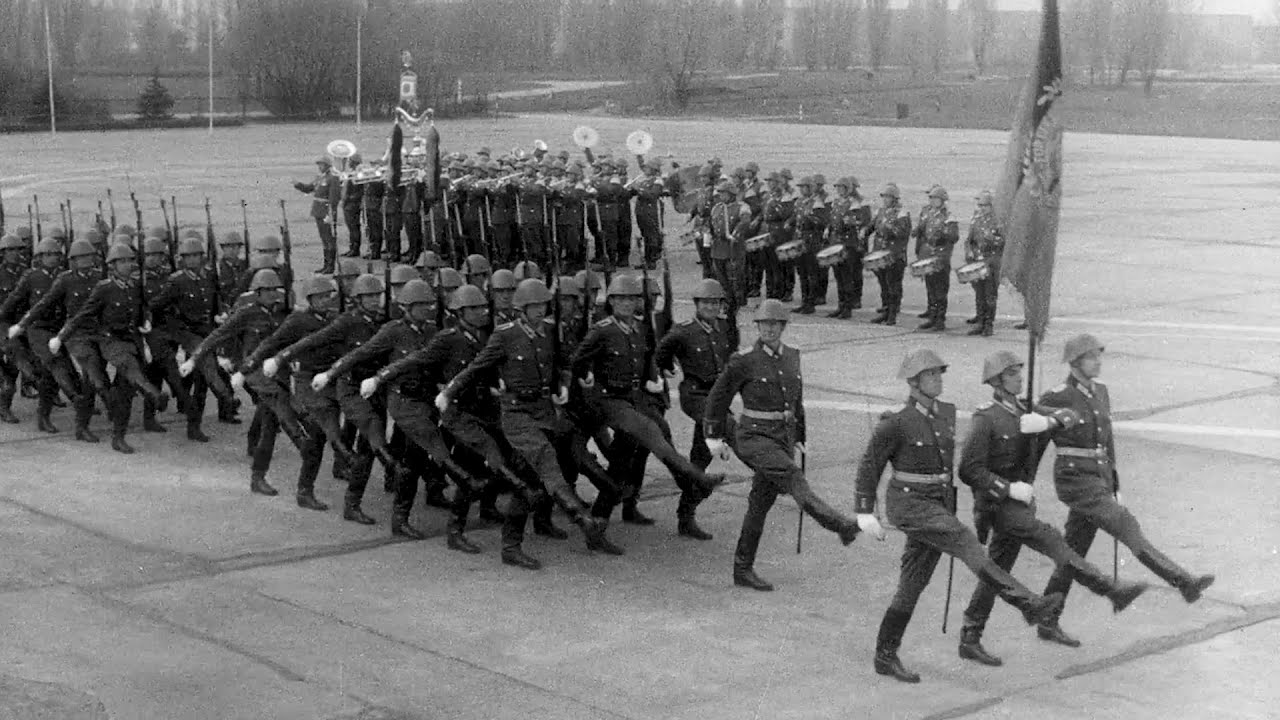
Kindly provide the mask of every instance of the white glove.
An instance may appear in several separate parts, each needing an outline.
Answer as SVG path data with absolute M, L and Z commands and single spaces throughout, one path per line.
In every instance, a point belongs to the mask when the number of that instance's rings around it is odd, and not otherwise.
M 794 448 L 797 454 L 804 455 L 806 450 L 805 444 L 802 442 L 798 442 L 794 444 Z
M 677 376 L 673 369 L 670 371 L 663 371 L 663 376 L 669 379 L 673 379 Z
M 717 457 L 722 460 L 728 460 L 730 455 L 730 449 L 726 441 L 722 439 L 705 439 L 706 445 L 713 457 Z
M 869 513 L 863 514 L 861 513 L 856 515 L 856 521 L 860 531 L 874 535 L 878 540 L 882 541 L 886 539 L 886 534 L 883 528 L 874 514 Z
M 230 358 L 223 356 L 219 356 L 217 359 L 218 366 L 228 373 L 232 372 L 234 368 L 234 364 Z
M 1010 498 L 1028 505 L 1034 500 L 1034 490 L 1031 484 L 1024 482 L 1014 482 L 1009 485 L 1008 490 L 1008 494 Z
M 321 391 L 329 384 L 330 377 L 328 372 L 324 372 L 314 375 L 311 383 L 312 390 Z
M 178 346 L 175 352 L 175 361 L 179 364 L 181 364 L 187 360 L 187 355 L 185 350 L 182 346 Z
M 189 376 L 194 371 L 195 365 L 192 360 L 188 359 L 180 364 L 178 368 L 179 374 L 184 378 Z
M 18 324 L 14 324 L 9 327 L 8 332 L 8 338 L 13 339 L 17 337 L 22 334 L 24 330 L 22 326 Z
M 143 325 L 138 328 L 139 332 L 144 335 L 151 333 L 152 327 L 150 321 L 144 321 Z
M 662 382 L 658 380 L 646 381 L 645 388 L 647 391 L 653 394 L 660 394 L 665 390 Z
M 443 392 L 439 392 L 436 397 L 434 403 L 437 409 L 442 413 L 444 413 L 450 404 L 450 398 Z
M 569 401 L 569 397 L 568 388 L 562 387 L 557 395 L 552 397 L 553 404 L 560 406 L 566 405 Z
M 360 385 L 360 396 L 367 399 L 373 396 L 376 392 L 379 386 L 379 381 L 377 377 L 371 377 L 362 381 Z
M 280 362 L 274 358 L 269 358 L 262 363 L 262 371 L 265 377 L 271 378 L 275 377 L 279 369 Z
M 1026 413 L 1020 417 L 1019 423 L 1020 427 L 1020 432 L 1024 434 L 1036 434 L 1048 431 L 1051 426 L 1050 417 L 1036 413 Z
M 585 378 L 578 381 L 581 387 L 587 389 L 594 387 L 595 381 L 593 373 L 589 372 Z
M 143 342 L 142 345 L 142 353 L 145 364 L 150 365 L 154 359 L 152 351 L 149 343 Z
M 237 371 L 236 373 L 232 374 L 230 380 L 231 385 L 234 390 L 239 391 L 244 388 L 245 378 L 243 374 Z
M 48 346 L 50 353 L 55 355 L 58 354 L 62 346 L 62 341 L 59 337 L 55 336 L 48 341 Z
M 228 317 L 227 313 L 223 312 L 218 314 L 214 317 L 214 321 L 216 325 L 221 325 L 225 323 Z
M 1123 505 L 1121 493 L 1117 490 L 1114 494 L 1114 498 L 1115 502 L 1119 505 Z

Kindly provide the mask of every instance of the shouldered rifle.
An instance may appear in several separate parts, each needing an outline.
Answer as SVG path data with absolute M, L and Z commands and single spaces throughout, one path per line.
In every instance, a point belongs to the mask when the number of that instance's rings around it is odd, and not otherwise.
M 221 286 L 219 275 L 218 260 L 216 253 L 216 239 L 211 217 L 210 199 L 206 197 L 204 208 L 206 216 L 206 256 L 210 260 L 211 276 L 213 283 L 213 302 L 211 312 L 212 316 L 216 318 L 221 312 L 220 306 L 221 302 L 220 294 Z
M 134 208 L 136 225 L 134 236 L 140 250 L 143 243 L 144 236 L 142 212 L 138 201 L 134 192 L 130 190 L 130 198 Z
M 384 310 L 386 318 L 389 322 L 391 318 L 393 298 L 392 297 L 391 272 L 391 267 L 392 263 L 388 260 L 384 265 Z
M 650 290 L 648 267 L 647 262 L 642 262 L 642 285 L 643 293 L 642 297 L 643 307 L 644 334 L 646 345 L 644 356 L 643 370 L 646 374 L 655 369 L 653 364 L 657 341 L 653 313 L 653 296 Z
M 176 199 L 176 196 L 171 196 L 170 201 L 170 206 L 172 211 L 173 219 L 174 240 L 176 248 L 177 234 L 180 229 Z
M 166 239 L 170 257 L 176 257 L 176 236 L 174 226 L 171 224 L 166 201 L 160 197 L 160 205 L 166 228 Z
M 146 273 L 144 243 L 139 240 L 135 244 L 135 259 L 139 267 L 138 284 L 138 298 L 139 302 L 135 326 L 140 328 L 144 326 L 146 322 L 148 301 L 146 289 Z
M 292 260 L 292 252 L 291 237 L 288 223 L 285 200 L 280 198 L 279 203 L 281 211 L 281 237 L 285 267 L 287 271 L 289 287 L 285 288 L 286 308 L 290 312 L 293 308 L 293 289 L 292 285 L 294 278 Z M 246 236 L 246 250 L 248 240 Z M 338 290 L 341 294 L 340 284 Z
M 117 220 L 112 191 L 109 187 L 106 191 L 108 200 L 109 210 L 110 231 L 113 235 L 117 226 Z
M 41 215 L 38 200 L 38 195 L 33 195 L 33 199 L 35 210 L 35 228 L 37 245 L 43 238 Z
M 251 255 L 251 250 L 249 232 L 249 227 L 247 217 L 247 206 L 243 197 L 240 201 L 242 213 L 242 233 L 244 245 L 244 259 L 247 267 L 248 267 Z
M 664 296 L 664 304 L 660 316 L 664 335 L 671 330 L 674 324 L 673 311 L 673 286 L 669 263 L 664 253 L 662 259 L 663 267 L 662 288 Z
M 67 242 L 68 246 L 75 240 L 74 223 L 74 218 L 72 211 L 71 200 L 68 198 L 66 202 L 66 208 L 67 216 L 65 229 L 67 234 Z

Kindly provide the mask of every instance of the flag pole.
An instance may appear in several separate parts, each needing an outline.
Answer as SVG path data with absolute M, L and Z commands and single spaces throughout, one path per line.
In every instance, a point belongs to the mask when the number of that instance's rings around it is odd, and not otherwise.
M 43 7 L 43 16 L 45 35 L 48 84 L 48 98 L 50 114 L 50 125 L 51 137 L 56 137 L 56 116 L 54 86 L 52 49 L 48 5 L 47 1 Z
M 213 27 L 214 23 L 212 9 L 209 16 L 208 37 L 208 134 L 212 136 L 214 124 L 213 114 L 214 112 L 214 89 L 213 66 L 213 44 L 214 36 Z
M 356 92 L 355 115 L 357 133 L 361 132 L 362 118 L 362 36 L 363 12 L 357 13 L 356 34 Z

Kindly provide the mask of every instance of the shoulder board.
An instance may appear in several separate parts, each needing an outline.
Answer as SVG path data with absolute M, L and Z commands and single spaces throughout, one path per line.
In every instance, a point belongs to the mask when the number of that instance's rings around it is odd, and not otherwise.
M 1047 392 L 1052 393 L 1057 393 L 1066 391 L 1068 389 L 1068 385 L 1066 383 L 1062 383 L 1052 388 Z
M 606 327 L 610 326 L 614 324 L 614 320 L 613 316 L 593 323 L 595 327 Z
M 904 207 L 899 206 L 896 217 L 901 218 L 905 218 L 910 219 L 910 214 L 908 210 Z
M 168 279 L 172 280 L 176 280 L 179 276 L 183 274 L 183 271 L 179 270 L 173 272 L 168 275 Z
M 799 349 L 785 344 L 781 344 L 781 352 L 784 354 L 799 355 Z
M 995 405 L 994 401 L 987 401 L 977 406 L 977 410 L 980 411 L 987 410 L 993 408 Z
M 677 323 L 679 327 L 692 327 L 695 323 L 695 319 L 691 319 Z
M 507 330 L 515 326 L 515 322 L 507 322 L 499 325 L 494 329 L 497 331 L 502 331 Z
M 1102 390 L 1107 390 L 1107 386 L 1103 383 L 1094 379 L 1094 386 Z

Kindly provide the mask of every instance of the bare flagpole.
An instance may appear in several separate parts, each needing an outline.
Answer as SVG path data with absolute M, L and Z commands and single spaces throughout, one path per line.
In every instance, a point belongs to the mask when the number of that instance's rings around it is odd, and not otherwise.
M 363 10 L 357 14 L 356 33 L 356 92 L 355 115 L 357 133 L 361 132 L 362 116 L 362 29 L 364 14 Z
M 214 90 L 213 67 L 213 45 L 214 35 L 213 28 L 214 22 L 213 11 L 210 9 L 208 32 L 208 133 L 212 136 L 214 124 L 213 111 L 214 113 Z
M 53 60 L 48 5 L 47 0 L 43 7 L 43 16 L 45 36 L 48 82 L 48 96 L 50 115 L 50 124 L 51 136 L 56 137 L 56 118 L 53 71 Z

